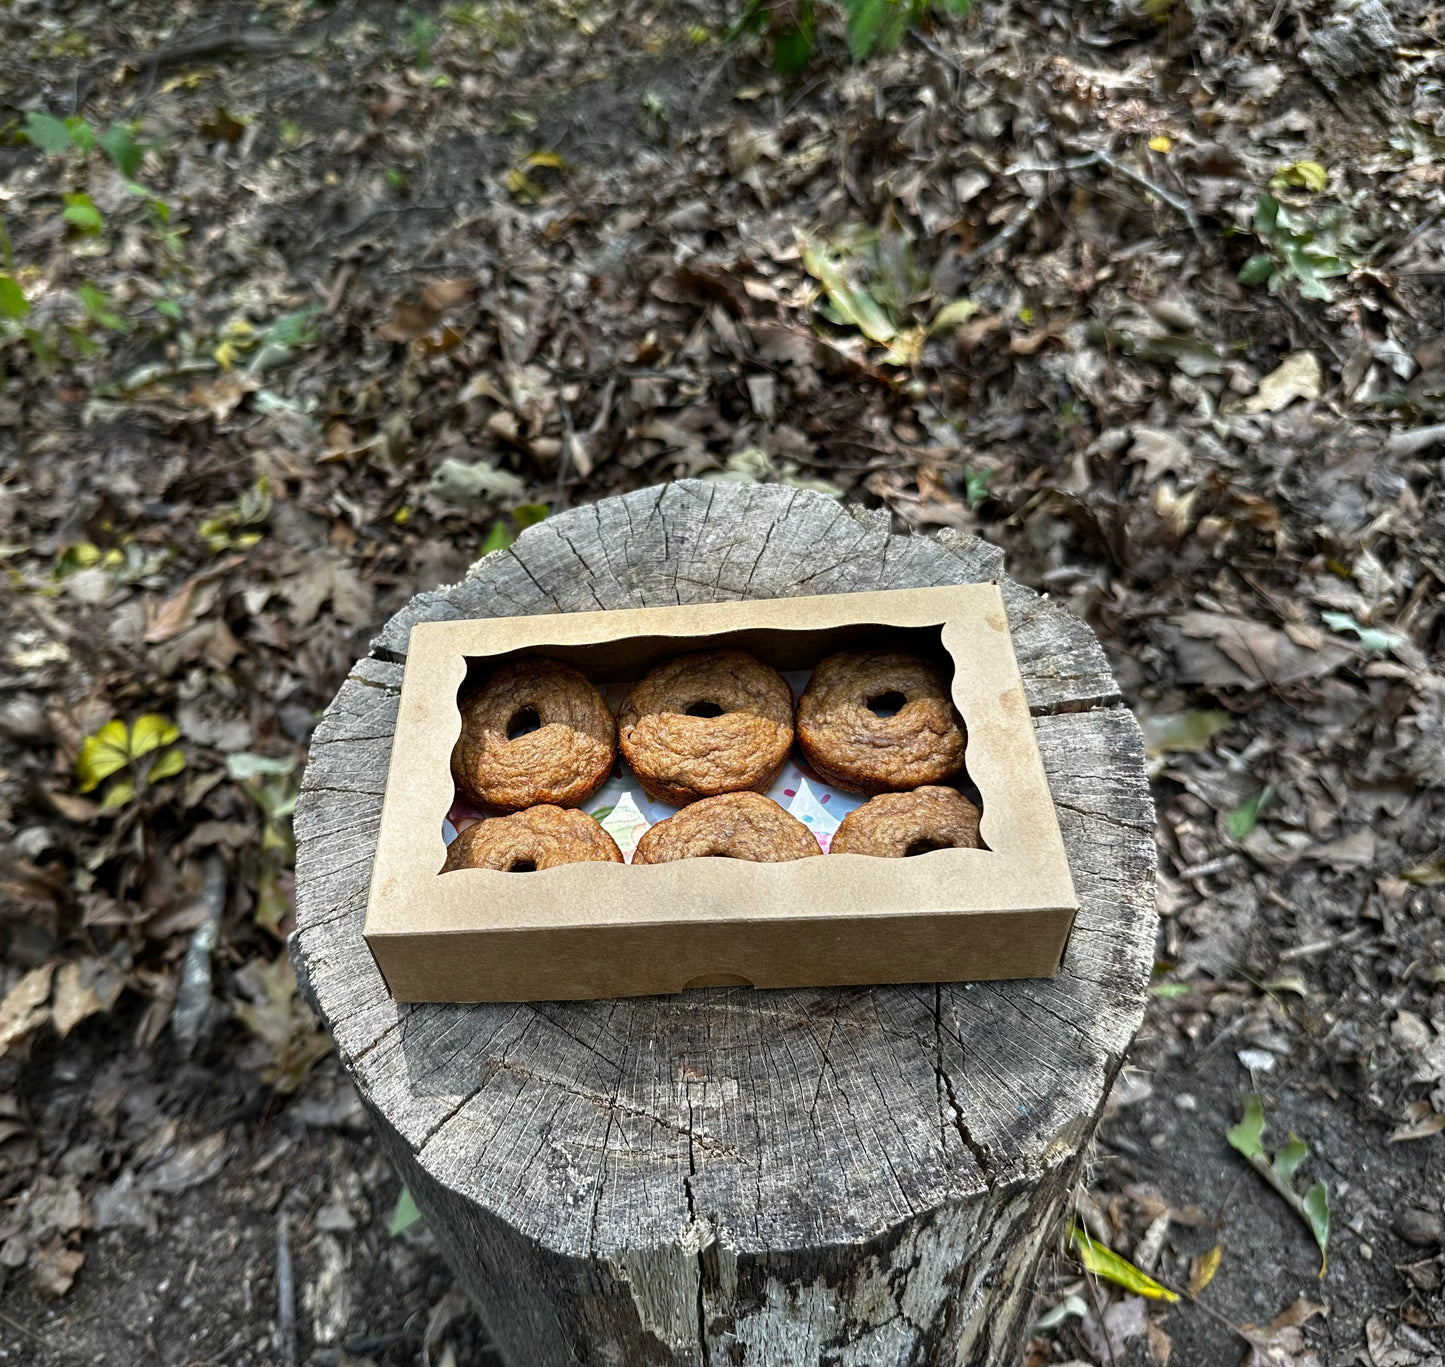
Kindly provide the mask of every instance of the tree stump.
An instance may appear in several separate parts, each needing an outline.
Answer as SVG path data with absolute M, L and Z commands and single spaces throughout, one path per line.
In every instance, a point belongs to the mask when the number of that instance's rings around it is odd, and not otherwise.
M 388 624 L 344 684 L 316 732 L 297 810 L 297 927 L 291 949 L 302 985 L 330 1030 L 391 1158 L 502 1353 L 517 1367 L 656 1364 L 875 1367 L 941 1363 L 1015 1365 L 1032 1320 L 1035 1267 L 1059 1225 L 1107 1093 L 1141 1019 L 1155 943 L 1153 817 L 1140 734 L 1090 630 L 1059 605 L 1002 579 L 1018 657 L 1081 904 L 1063 969 L 1055 980 L 776 991 L 708 988 L 671 997 L 514 1005 L 395 1004 L 361 937 L 409 629 L 424 620 L 636 607 L 974 582 L 1001 576 L 1001 552 L 973 537 L 890 535 L 887 515 L 843 508 L 824 496 L 780 487 L 682 481 L 573 510 L 525 531 L 512 548 L 482 558 L 461 584 L 418 596 Z

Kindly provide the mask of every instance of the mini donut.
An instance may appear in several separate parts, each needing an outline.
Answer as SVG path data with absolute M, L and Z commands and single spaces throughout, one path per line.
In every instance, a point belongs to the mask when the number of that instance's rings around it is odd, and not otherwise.
M 485 868 L 505 872 L 539 871 L 560 865 L 578 862 L 623 862 L 623 856 L 615 841 L 592 816 L 580 811 L 551 805 L 539 805 L 514 814 L 477 821 L 461 832 L 449 845 L 442 873 L 467 868 Z
M 715 795 L 746 790 L 765 792 L 780 774 L 793 742 L 792 694 L 779 673 L 742 651 L 719 649 L 678 656 L 656 666 L 630 690 L 619 711 L 618 726 L 622 752 L 644 790 L 655 800 L 680 806 Z
M 589 799 L 607 779 L 616 756 L 616 725 L 607 705 L 594 685 L 576 668 L 545 657 L 527 657 L 504 664 L 460 701 L 461 733 L 452 753 L 451 770 L 459 793 L 476 807 L 506 813 L 541 805 L 575 806 Z
M 797 734 L 805 758 L 823 779 L 837 788 L 867 795 L 937 783 L 958 773 L 963 768 L 966 739 L 964 724 L 954 708 L 944 674 L 932 663 L 913 655 L 879 650 L 852 650 L 829 656 L 817 666 L 798 705 Z M 880 716 L 870 705 L 892 694 L 903 703 L 893 716 Z
M 695 802 L 673 816 L 651 827 L 641 838 L 631 860 L 634 865 L 663 863 L 685 858 L 724 857 L 755 862 L 782 862 L 823 854 L 817 840 L 807 826 L 770 799 L 753 791 L 724 794 Z
M 979 832 L 981 810 L 953 788 L 926 785 L 913 791 L 881 794 L 845 815 L 830 843 L 829 854 L 860 854 L 891 858 L 899 858 L 944 848 L 983 848 Z

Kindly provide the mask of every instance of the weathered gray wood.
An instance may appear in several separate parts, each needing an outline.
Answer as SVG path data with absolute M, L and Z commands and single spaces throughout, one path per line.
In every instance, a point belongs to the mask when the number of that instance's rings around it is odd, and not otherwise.
M 417 597 L 385 627 L 318 727 L 298 806 L 296 967 L 359 1087 L 385 1144 L 496 1339 L 515 1364 L 837 1364 L 841 1367 L 1014 1363 L 1030 1320 L 1033 1268 L 1063 1209 L 1110 1085 L 1141 1017 L 1154 942 L 1152 813 L 1139 734 L 1090 631 L 1060 607 L 1004 579 L 1015 643 L 1082 905 L 1061 975 L 1052 981 L 773 992 L 719 989 L 660 999 L 484 1006 L 392 1003 L 360 935 L 408 630 L 416 621 L 971 582 L 1001 575 L 999 551 L 973 538 L 891 536 L 886 518 L 781 487 L 683 482 L 576 509 L 528 530 L 510 550 L 483 558 L 460 584 Z

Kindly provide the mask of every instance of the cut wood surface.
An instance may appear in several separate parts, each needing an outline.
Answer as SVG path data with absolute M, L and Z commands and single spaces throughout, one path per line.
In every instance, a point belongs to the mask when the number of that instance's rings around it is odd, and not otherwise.
M 914 587 L 1001 578 L 1001 552 L 971 536 L 892 536 L 887 518 L 784 487 L 682 481 L 574 509 L 527 530 L 510 549 L 483 558 L 460 584 L 419 595 L 387 625 L 349 677 L 317 730 L 298 808 L 296 968 L 419 1206 L 498 1343 L 517 1367 L 571 1364 L 1014 1364 L 1030 1323 L 1033 1268 L 1057 1225 L 1109 1087 L 1141 1018 L 1155 942 L 1153 817 L 1140 734 L 1091 631 L 1061 606 L 1001 579 L 1023 677 L 1081 905 L 1062 971 L 1054 980 L 788 991 L 701 990 L 669 998 L 471 1006 L 393 1003 L 361 935 L 409 629 L 420 621 Z

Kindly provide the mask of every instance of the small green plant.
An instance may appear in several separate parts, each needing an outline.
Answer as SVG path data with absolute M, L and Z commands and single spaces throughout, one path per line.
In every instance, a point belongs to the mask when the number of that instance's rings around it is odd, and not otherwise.
M 934 11 L 963 15 L 969 11 L 973 0 L 749 0 L 728 33 L 730 38 L 746 33 L 765 35 L 772 41 L 774 67 L 782 73 L 795 73 L 807 65 L 816 47 L 819 10 L 827 4 L 842 11 L 850 50 L 855 61 L 861 62 L 878 53 L 886 53 L 897 49 L 906 33 Z
M 179 729 L 166 718 L 157 714 L 142 714 L 130 728 L 118 718 L 108 722 L 82 742 L 76 764 L 79 792 L 92 792 L 105 780 L 115 775 L 101 802 L 101 810 L 111 810 L 127 805 L 149 786 L 181 772 L 185 766 L 184 754 L 174 743 L 179 737 Z M 146 758 L 159 749 L 160 753 L 153 761 Z
M 171 209 L 165 201 L 134 179 L 140 170 L 148 147 L 137 140 L 136 126 L 118 121 L 99 131 L 81 116 L 61 118 L 39 111 L 29 111 L 21 127 L 21 136 L 48 157 L 67 159 L 64 168 L 73 185 L 81 177 L 92 154 L 102 153 L 122 175 L 126 190 L 145 201 L 146 212 L 172 261 L 181 251 L 180 233 L 171 224 Z M 43 328 L 24 324 L 33 309 L 24 284 L 40 278 L 38 270 L 15 268 L 9 236 L 0 224 L 0 343 L 23 339 L 38 364 L 48 370 L 60 360 L 63 343 L 71 355 L 88 356 L 102 350 L 93 335 L 95 328 L 124 333 L 133 327 L 114 301 L 92 283 L 81 282 L 75 292 L 84 313 L 83 327 L 51 320 Z M 97 239 L 97 251 L 104 253 L 105 218 L 83 184 L 62 192 L 61 217 L 78 238 Z M 156 308 L 174 319 L 179 311 L 175 304 L 164 301 Z
M 1281 1197 L 1309 1228 L 1321 1253 L 1320 1278 L 1325 1275 L 1330 1222 L 1328 1191 L 1324 1181 L 1315 1180 L 1302 1195 L 1296 1190 L 1293 1180 L 1295 1173 L 1309 1153 L 1308 1145 L 1291 1132 L 1285 1146 L 1272 1155 L 1264 1148 L 1263 1137 L 1266 1125 L 1261 1098 L 1252 1094 L 1246 1100 L 1244 1116 L 1238 1124 L 1227 1131 L 1226 1139 Z
M 433 59 L 432 48 L 440 34 L 441 30 L 436 21 L 420 14 L 409 12 L 411 21 L 407 34 L 407 42 L 412 50 L 415 68 L 420 71 L 426 71 L 431 67 Z
M 1348 258 L 1350 224 L 1342 211 L 1327 211 L 1313 221 L 1268 193 L 1260 193 L 1251 229 L 1264 250 L 1250 257 L 1238 273 L 1241 283 L 1254 285 L 1263 284 L 1275 295 L 1287 280 L 1297 281 L 1303 297 L 1329 302 L 1335 297 L 1323 279 L 1347 274 L 1355 264 Z
M 242 493 L 236 504 L 225 507 L 202 521 L 197 528 L 198 535 L 212 553 L 219 554 L 227 550 L 245 550 L 262 540 L 263 532 L 255 529 L 269 517 L 272 504 L 268 477 L 262 475 Z
M 519 533 L 547 517 L 550 508 L 544 504 L 523 504 L 512 510 L 511 520 L 515 527 L 509 525 L 507 519 L 499 519 L 493 524 L 480 552 L 485 555 L 508 547 L 515 541 Z
M 283 874 L 294 865 L 295 846 L 291 820 L 299 792 L 293 773 L 298 761 L 296 756 L 273 758 L 245 752 L 229 755 L 227 762 L 228 777 L 244 789 L 255 802 L 262 817 L 262 838 L 259 865 L 256 877 L 256 903 L 253 920 L 278 939 L 283 938 L 280 926 L 293 907 L 282 886 Z

